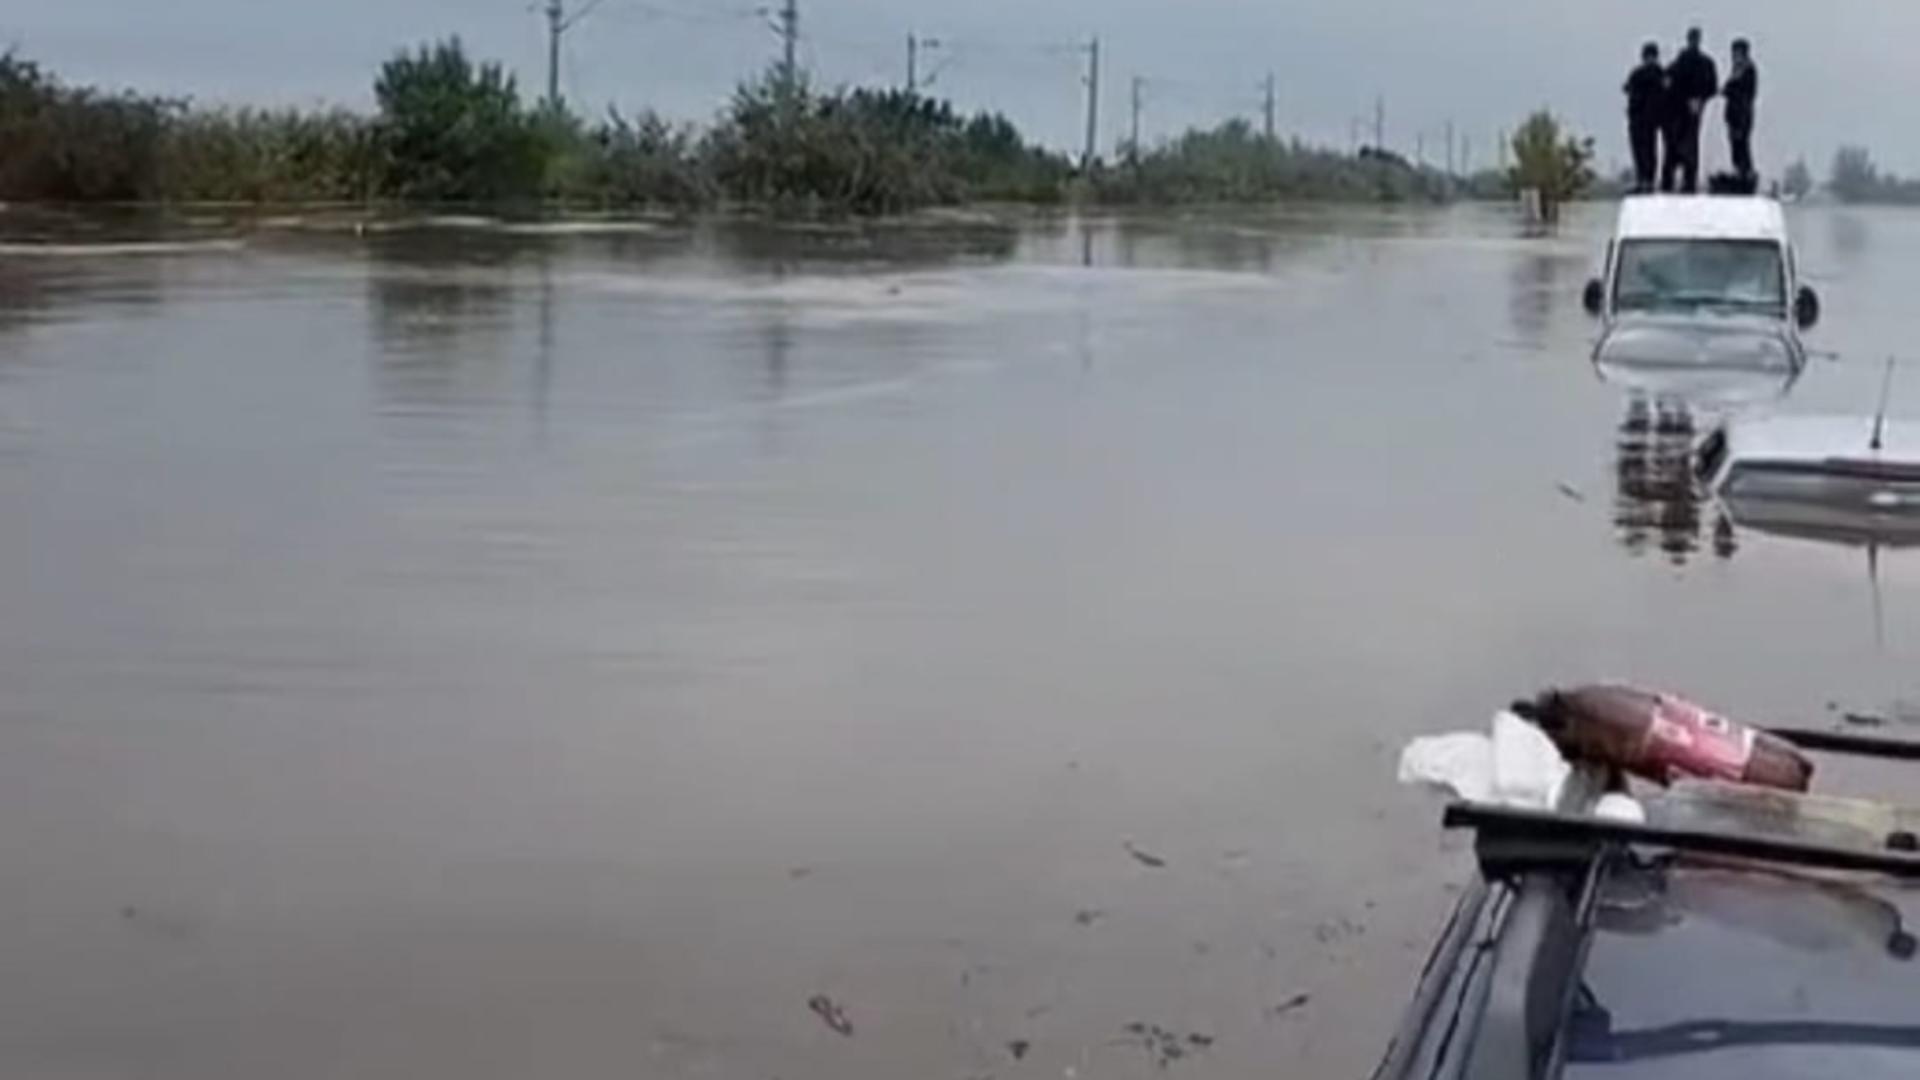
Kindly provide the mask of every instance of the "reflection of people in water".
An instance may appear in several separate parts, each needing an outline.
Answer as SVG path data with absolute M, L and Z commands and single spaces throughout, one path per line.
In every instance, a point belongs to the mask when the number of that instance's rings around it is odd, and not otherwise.
M 1635 397 L 1631 400 L 1617 440 L 1615 522 L 1621 544 L 1638 555 L 1654 545 L 1678 566 L 1689 562 L 1709 537 L 1703 510 L 1710 500 L 1705 482 L 1696 473 L 1694 452 L 1698 427 L 1690 408 L 1683 402 Z M 1738 548 L 1732 525 L 1723 520 L 1714 523 L 1710 536 L 1715 555 L 1729 559 Z

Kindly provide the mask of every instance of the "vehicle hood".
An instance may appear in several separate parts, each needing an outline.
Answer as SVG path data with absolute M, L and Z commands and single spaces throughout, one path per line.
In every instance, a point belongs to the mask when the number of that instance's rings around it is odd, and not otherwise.
M 1788 393 L 1805 365 L 1805 352 L 1794 333 L 1783 320 L 1752 316 L 1674 316 L 1638 315 L 1614 320 L 1596 346 L 1593 360 L 1602 380 L 1638 392 L 1702 404 L 1741 405 L 1776 399 Z

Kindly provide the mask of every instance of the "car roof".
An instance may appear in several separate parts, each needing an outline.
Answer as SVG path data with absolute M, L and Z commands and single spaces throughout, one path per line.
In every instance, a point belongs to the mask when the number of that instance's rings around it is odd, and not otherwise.
M 1890 419 L 1882 430 L 1882 448 L 1877 454 L 1870 448 L 1876 420 L 1870 416 L 1806 416 L 1802 415 L 1732 422 L 1728 427 L 1729 461 L 1734 463 L 1747 462 L 1811 463 L 1875 458 L 1891 462 L 1920 463 L 1920 429 Z
M 1619 239 L 1707 239 L 1762 240 L 1784 244 L 1788 242 L 1784 213 L 1778 201 L 1766 197 L 1646 195 L 1623 199 L 1615 232 Z

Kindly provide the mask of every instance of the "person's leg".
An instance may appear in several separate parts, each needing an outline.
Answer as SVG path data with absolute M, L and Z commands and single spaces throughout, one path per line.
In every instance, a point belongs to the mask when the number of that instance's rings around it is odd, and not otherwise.
M 1751 125 L 1729 125 L 1730 147 L 1731 157 L 1735 171 L 1743 178 L 1754 176 L 1754 168 L 1751 150 Z
M 1699 117 L 1689 113 L 1683 124 L 1682 143 L 1682 183 L 1684 193 L 1691 195 L 1698 193 L 1698 179 L 1700 159 L 1700 144 L 1701 126 Z
M 1652 172 L 1654 167 L 1650 159 L 1649 137 L 1651 133 L 1646 124 L 1633 121 L 1630 125 L 1630 143 L 1633 159 L 1635 181 L 1633 191 L 1636 195 L 1646 193 L 1651 187 Z
M 1672 193 L 1675 189 L 1675 183 L 1681 160 L 1680 135 L 1677 121 L 1661 126 L 1660 135 L 1664 145 L 1664 159 L 1661 166 L 1660 190 L 1664 193 Z

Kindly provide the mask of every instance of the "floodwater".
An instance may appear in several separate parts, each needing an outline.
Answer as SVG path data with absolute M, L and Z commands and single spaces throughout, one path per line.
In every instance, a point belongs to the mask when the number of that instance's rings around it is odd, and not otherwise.
M 1388 1038 L 1465 865 L 1429 797 L 1392 785 L 1397 746 L 1411 734 L 1482 725 L 1495 706 L 1550 682 L 1612 675 L 1683 690 L 1747 716 L 1809 724 L 1920 699 L 1920 556 L 1882 552 L 1875 587 L 1863 550 L 1769 537 L 1727 524 L 1675 463 L 1699 417 L 1627 398 L 1595 377 L 1579 291 L 1608 220 L 1602 207 L 1532 237 L 1502 208 L 1100 218 L 973 218 L 862 230 L 744 226 L 326 231 L 276 221 L 235 241 L 0 246 L 0 950 L 0 1073 L 46 1080 L 638 1078 L 1345 1077 L 1364 1075 Z M 1803 264 L 1827 301 L 1814 362 L 1782 408 L 1872 410 L 1886 354 L 1908 354 L 1920 215 L 1831 209 L 1796 212 Z M 1920 385 L 1894 411 L 1920 415 Z

